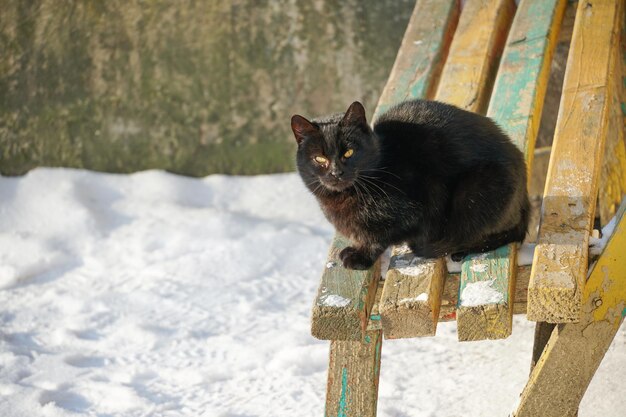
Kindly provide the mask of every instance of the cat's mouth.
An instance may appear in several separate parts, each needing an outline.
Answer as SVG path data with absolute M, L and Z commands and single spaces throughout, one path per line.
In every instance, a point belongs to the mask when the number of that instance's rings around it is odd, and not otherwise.
M 330 178 L 328 179 L 323 179 L 322 184 L 328 189 L 332 191 L 339 192 L 343 191 L 352 186 L 353 184 L 353 180 L 340 179 Z

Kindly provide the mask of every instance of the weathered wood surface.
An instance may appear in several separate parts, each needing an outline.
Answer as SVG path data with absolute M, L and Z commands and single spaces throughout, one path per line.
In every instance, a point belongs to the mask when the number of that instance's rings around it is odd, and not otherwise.
M 513 417 L 556 417 L 575 415 L 581 400 L 589 384 L 626 314 L 626 224 L 626 219 L 623 215 L 626 203 L 620 209 L 621 219 L 613 235 L 592 271 L 583 291 L 583 299 L 580 322 L 556 325 L 543 352 L 532 372 L 529 380 L 521 395 L 521 399 Z M 595 9 L 598 2 L 594 2 Z
M 336 236 L 332 243 L 328 263 L 334 267 L 325 269 L 313 309 L 312 324 L 312 334 L 318 338 L 328 340 L 360 340 L 364 328 L 364 320 L 369 316 L 374 300 L 374 289 L 380 274 L 379 270 L 360 271 L 346 270 L 336 256 L 349 242 L 341 236 Z M 427 42 L 415 43 L 418 39 L 412 39 L 417 34 L 426 34 L 432 30 L 433 21 L 420 18 L 412 18 L 397 58 L 401 62 L 395 64 L 391 78 L 406 83 L 408 89 L 412 84 L 416 92 L 426 93 L 437 80 L 436 74 L 445 56 L 450 37 L 456 26 L 459 5 L 458 0 L 420 0 L 415 7 L 414 16 L 426 15 L 445 26 L 436 30 L 437 36 L 428 35 Z M 386 108 L 392 103 L 406 99 L 406 91 L 396 89 L 390 92 L 395 87 L 390 80 L 384 89 L 376 114 L 382 109 Z M 328 306 L 328 295 L 337 295 L 346 300 L 361 300 L 362 302 L 349 303 L 343 302 Z M 409 74 L 400 74 L 405 69 Z M 417 69 L 423 72 L 416 76 Z M 335 297 L 330 299 L 339 300 Z
M 459 341 L 466 341 L 507 338 L 511 333 L 513 308 L 513 292 L 516 274 L 515 267 L 515 258 L 516 252 L 513 245 L 508 245 L 491 252 L 469 257 L 463 264 L 460 278 L 459 297 L 457 308 L 457 332 Z
M 514 1 L 496 0 L 489 1 L 469 0 L 463 9 L 441 77 L 435 99 L 452 104 L 470 111 L 481 112 L 483 108 L 483 100 L 487 100 L 492 84 L 492 80 L 515 7 Z M 393 251 L 402 254 L 396 259 L 392 257 L 392 265 L 403 265 L 408 263 L 409 267 L 389 268 L 381 304 L 382 308 L 383 329 L 386 338 L 393 338 L 423 336 L 433 336 L 436 332 L 441 300 L 438 295 L 444 286 L 445 275 L 445 263 L 443 259 L 420 260 L 407 254 L 400 248 Z M 412 273 L 417 267 L 421 273 Z
M 581 296 L 587 274 L 588 242 L 595 209 L 605 138 L 607 134 L 611 100 L 610 79 L 616 64 L 612 58 L 618 45 L 621 19 L 618 12 L 621 2 L 610 0 L 597 1 L 592 3 L 579 1 L 565 78 L 562 98 L 543 200 L 543 214 L 529 287 L 528 316 L 529 320 L 562 323 L 579 321 L 581 312 Z
M 436 95 L 437 100 L 453 104 L 464 109 L 484 113 L 488 100 L 497 66 L 515 9 L 515 4 L 513 0 L 468 0 L 465 4 L 459 22 L 441 78 Z
M 516 13 L 502 57 L 490 102 L 487 115 L 496 121 L 524 154 L 530 172 L 533 160 L 535 140 L 538 132 L 549 75 L 551 62 L 566 4 L 566 0 L 545 0 L 540 2 L 534 1 L 522 1 Z M 510 244 L 490 253 L 471 256 L 464 262 L 461 275 L 460 288 L 461 295 L 457 311 L 458 337 L 460 341 L 507 338 L 512 332 L 513 298 L 515 283 L 516 244 Z
M 597 206 L 601 223 L 603 227 L 614 215 L 623 197 L 626 193 L 626 152 L 624 138 L 624 131 L 622 107 L 624 80 L 624 64 L 622 47 L 624 39 L 615 50 L 616 55 L 615 59 L 616 67 L 610 80 L 611 84 L 611 107 L 609 117 L 609 123 L 601 172 Z M 620 35 L 625 36 L 623 27 Z
M 535 243 L 537 239 L 541 214 L 541 205 L 543 197 L 543 193 L 545 186 L 545 180 L 550 157 L 551 147 L 543 147 L 535 149 L 529 182 L 529 195 L 531 206 L 531 213 L 529 223 L 528 232 L 525 241 Z
M 400 48 L 386 86 L 381 96 L 376 113 L 380 114 L 388 109 L 392 104 L 413 98 L 432 98 L 457 24 L 460 10 L 459 0 L 446 1 L 436 0 L 418 0 L 411 17 Z
M 440 304 L 445 274 L 445 266 L 443 262 L 436 262 L 415 257 L 407 246 L 398 246 L 393 249 L 390 267 L 385 279 L 384 296 L 381 301 L 380 308 L 382 323 L 386 338 L 390 339 L 434 335 L 438 321 Z
M 366 332 L 362 341 L 332 341 L 330 349 L 330 361 L 329 365 L 325 413 L 325 417 L 375 417 L 376 413 L 382 342 L 382 330 L 374 330 Z
M 460 273 L 448 273 L 445 282 L 444 288 L 442 294 L 441 305 L 439 315 L 439 322 L 453 321 L 457 319 L 457 309 L 459 293 L 459 289 Z M 526 314 L 527 296 L 527 292 L 531 269 L 530 265 L 517 266 L 517 283 L 514 294 L 513 309 L 513 314 Z
M 370 315 L 369 321 L 366 330 L 369 331 L 378 330 L 382 330 L 382 327 L 380 311 L 380 303 L 383 290 L 384 280 L 379 280 L 376 291 L 375 300 Z
M 380 277 L 380 264 L 379 260 L 369 271 L 359 271 L 342 268 L 339 254 L 342 249 L 350 245 L 350 241 L 346 238 L 337 234 L 332 244 L 313 308 L 311 333 L 315 338 L 326 340 L 360 340 L 366 328 L 376 292 L 377 283 Z

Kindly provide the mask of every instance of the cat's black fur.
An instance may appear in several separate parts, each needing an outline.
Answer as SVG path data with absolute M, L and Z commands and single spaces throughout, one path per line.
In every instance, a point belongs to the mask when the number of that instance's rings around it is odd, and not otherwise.
M 375 121 L 373 131 L 367 124 L 363 107 L 359 102 L 353 103 L 345 114 L 338 114 L 310 121 L 299 115 L 292 116 L 291 125 L 298 144 L 297 168 L 305 184 L 318 200 L 325 215 L 338 231 L 351 239 L 354 244 L 341 252 L 340 257 L 345 267 L 353 269 L 368 269 L 389 245 L 406 242 L 415 254 L 422 257 L 439 257 L 451 254 L 456 261 L 467 254 L 489 251 L 511 242 L 521 242 L 525 237 L 529 215 L 529 202 L 526 187 L 526 167 L 523 155 L 505 134 L 489 118 L 435 101 L 414 100 L 401 103 L 389 109 Z M 315 161 L 315 157 L 325 157 L 328 163 Z M 344 157 L 349 149 L 353 150 L 352 156 Z

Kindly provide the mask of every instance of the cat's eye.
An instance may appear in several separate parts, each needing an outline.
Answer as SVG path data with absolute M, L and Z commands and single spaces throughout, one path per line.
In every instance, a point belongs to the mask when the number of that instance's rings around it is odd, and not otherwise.
M 343 157 L 345 158 L 349 158 L 353 155 L 354 151 L 353 149 L 349 149 L 344 153 Z
M 314 159 L 318 164 L 322 165 L 326 165 L 328 163 L 328 159 L 324 157 L 320 156 L 316 156 Z

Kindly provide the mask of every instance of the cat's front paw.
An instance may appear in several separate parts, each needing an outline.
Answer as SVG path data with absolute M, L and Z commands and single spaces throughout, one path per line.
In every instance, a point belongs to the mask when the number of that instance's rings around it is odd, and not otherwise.
M 373 265 L 374 261 L 365 253 L 353 247 L 347 247 L 340 252 L 339 256 L 345 268 L 359 270 L 364 270 L 368 269 Z

